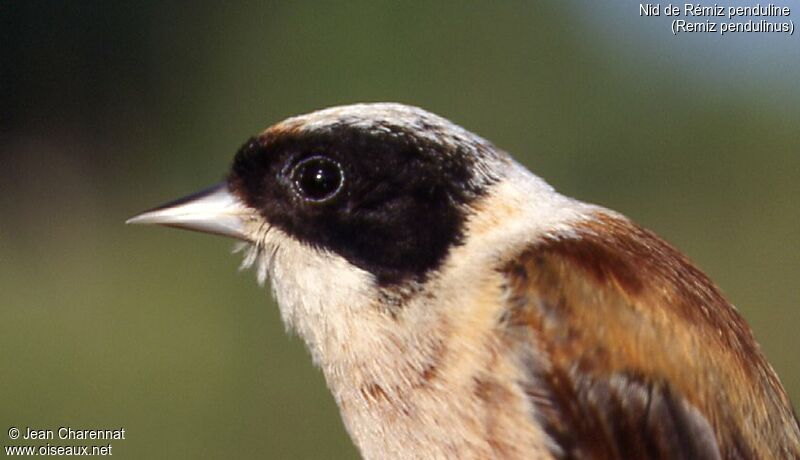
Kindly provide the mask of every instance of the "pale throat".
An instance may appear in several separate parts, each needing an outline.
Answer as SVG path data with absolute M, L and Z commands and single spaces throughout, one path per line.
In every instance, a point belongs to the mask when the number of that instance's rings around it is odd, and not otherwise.
M 490 192 L 476 204 L 473 214 L 467 221 L 462 244 L 452 248 L 442 265 L 422 284 L 414 283 L 386 290 L 376 286 L 374 277 L 335 253 L 303 244 L 275 227 L 258 236 L 262 250 L 251 249 L 245 262 L 257 265 L 260 281 L 268 275 L 285 325 L 305 341 L 316 363 L 334 373 L 344 372 L 347 367 L 365 367 L 362 371 L 371 374 L 384 371 L 404 356 L 412 361 L 424 360 L 438 345 L 445 320 L 458 313 L 447 311 L 450 304 L 468 301 L 476 286 L 490 281 L 485 279 L 486 267 L 528 244 L 532 238 L 559 224 L 576 218 L 583 210 L 518 165 L 512 163 L 504 179 L 491 186 Z

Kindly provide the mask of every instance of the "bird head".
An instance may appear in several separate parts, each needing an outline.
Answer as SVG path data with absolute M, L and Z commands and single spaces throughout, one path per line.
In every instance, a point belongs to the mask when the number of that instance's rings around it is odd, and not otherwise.
M 487 141 L 432 113 L 400 104 L 378 103 L 336 107 L 284 120 L 246 141 L 236 154 L 225 182 L 133 217 L 128 223 L 162 225 L 222 235 L 243 241 L 246 248 L 244 265 L 256 265 L 260 282 L 269 277 L 286 325 L 300 333 L 313 350 L 324 348 L 319 344 L 350 335 L 365 323 L 364 309 L 387 311 L 441 273 L 453 251 L 467 242 L 475 215 L 487 217 L 479 205 L 513 171 L 522 171 L 510 157 Z M 525 190 L 519 197 L 530 199 L 533 195 Z M 541 183 L 540 192 L 550 190 Z

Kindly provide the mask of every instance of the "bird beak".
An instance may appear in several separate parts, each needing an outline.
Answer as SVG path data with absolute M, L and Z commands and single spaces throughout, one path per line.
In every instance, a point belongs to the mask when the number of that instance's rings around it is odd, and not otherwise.
M 212 187 L 144 212 L 127 220 L 125 224 L 154 224 L 225 236 L 247 241 L 249 240 L 244 231 L 245 223 L 254 217 L 253 211 L 247 207 L 234 195 L 230 191 L 225 183 L 221 183 Z

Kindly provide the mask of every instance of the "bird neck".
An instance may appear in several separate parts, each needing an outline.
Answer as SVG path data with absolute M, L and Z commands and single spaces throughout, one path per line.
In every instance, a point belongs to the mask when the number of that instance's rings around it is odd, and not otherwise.
M 366 458 L 457 457 L 489 458 L 501 454 L 507 458 L 523 458 L 537 451 L 545 459 L 547 438 L 531 419 L 525 394 L 516 383 L 525 379 L 518 362 L 520 354 L 497 333 L 496 327 L 504 312 L 505 285 L 496 265 L 541 236 L 582 217 L 591 207 L 562 197 L 529 172 L 511 170 L 478 204 L 467 225 L 462 245 L 454 247 L 441 267 L 422 283 L 387 290 L 367 291 L 334 308 L 337 323 L 328 328 L 329 341 L 307 340 L 341 410 L 346 427 Z

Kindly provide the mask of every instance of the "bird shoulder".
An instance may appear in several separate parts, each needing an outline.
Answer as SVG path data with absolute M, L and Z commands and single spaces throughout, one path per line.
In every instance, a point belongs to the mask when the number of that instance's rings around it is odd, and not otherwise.
M 565 458 L 798 458 L 800 454 L 800 432 L 791 405 L 776 375 L 761 353 L 748 326 L 715 285 L 681 253 L 654 234 L 613 213 L 598 211 L 566 232 L 548 234 L 502 268 L 507 284 L 508 310 L 504 318 L 508 338 L 515 346 L 530 376 L 525 385 L 537 418 Z

